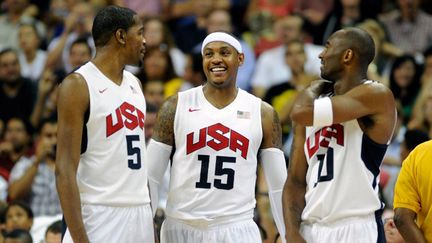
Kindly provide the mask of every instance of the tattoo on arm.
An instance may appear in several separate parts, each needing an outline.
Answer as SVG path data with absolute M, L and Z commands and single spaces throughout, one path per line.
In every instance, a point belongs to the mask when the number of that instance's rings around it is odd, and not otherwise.
M 272 145 L 277 148 L 282 148 L 282 135 L 281 124 L 277 113 L 274 109 L 273 111 L 272 130 Z
M 160 110 L 158 114 L 157 121 L 154 128 L 154 132 L 152 138 L 157 141 L 172 146 L 174 143 L 174 121 L 177 103 L 177 96 L 172 96 L 164 103 Z

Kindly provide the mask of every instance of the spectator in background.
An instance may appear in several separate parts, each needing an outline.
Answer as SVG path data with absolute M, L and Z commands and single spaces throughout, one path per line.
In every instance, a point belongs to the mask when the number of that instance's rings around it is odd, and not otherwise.
M 21 76 L 21 70 L 17 52 L 11 49 L 6 49 L 0 52 L 0 120 L 6 121 L 12 117 L 22 117 L 29 119 L 32 113 L 36 99 L 36 86 L 29 80 Z
M 71 63 L 69 61 L 70 47 L 74 41 L 80 38 L 86 38 L 90 47 L 91 45 L 93 52 L 95 49 L 94 42 L 91 36 L 91 29 L 94 16 L 94 10 L 91 4 L 86 2 L 79 2 L 74 5 L 71 12 L 64 20 L 64 29 L 61 35 L 53 39 L 49 44 L 48 48 L 47 67 L 57 69 L 63 69 L 67 74 L 73 70 Z
M 26 12 L 29 2 L 28 0 L 5 0 L 6 12 L 0 16 L 0 49 L 7 48 L 18 48 L 19 41 L 18 40 L 18 33 L 20 25 L 24 23 L 28 23 L 35 24 L 37 28 L 38 32 L 40 36 L 45 36 L 46 32 L 45 27 L 42 22 L 36 20 L 32 17 Z
M 30 205 L 35 216 L 52 216 L 62 213 L 56 188 L 55 175 L 55 156 L 57 141 L 57 121 L 53 120 L 43 120 L 39 130 L 39 136 L 36 142 L 36 154 L 31 158 L 20 159 L 13 168 L 10 176 L 8 193 L 11 200 L 24 200 Z
M 412 110 L 417 96 L 420 88 L 420 73 L 419 66 L 416 62 L 413 56 L 409 55 L 405 55 L 395 59 L 393 64 L 391 68 L 389 82 L 391 90 L 397 102 L 399 102 L 402 106 L 403 115 L 404 119 L 404 125 L 408 122 L 412 114 Z
M 37 83 L 41 77 L 46 63 L 47 55 L 46 51 L 40 49 L 41 39 L 38 34 L 35 25 L 31 24 L 22 24 L 19 29 L 19 44 L 20 48 L 19 55 L 19 60 L 21 68 L 21 75 L 24 77 L 29 79 L 33 82 Z
M 143 1 L 129 0 L 114 0 L 113 3 L 119 6 L 121 6 L 126 7 L 135 11 L 140 17 L 153 16 L 160 16 L 163 12 L 163 7 L 167 5 L 169 1 L 165 0 L 147 0 Z
M 414 242 L 419 243 L 428 242 L 432 242 L 432 196 L 431 198 L 432 184 L 430 179 L 432 176 L 432 163 L 430 163 L 432 159 L 432 141 L 428 141 L 417 146 L 404 161 L 402 165 L 401 171 L 397 180 L 395 188 L 394 206 L 395 212 L 394 221 L 400 233 L 406 242 Z
M 69 57 L 68 59 L 72 69 L 73 71 L 90 60 L 92 56 L 92 51 L 91 47 L 88 43 L 87 39 L 85 38 L 79 38 L 73 42 L 70 47 L 69 53 Z
M 420 0 L 397 0 L 399 9 L 393 11 L 388 14 L 384 15 L 381 19 L 387 30 L 387 33 L 389 33 L 390 41 L 403 50 L 407 54 L 415 56 L 417 60 L 422 59 L 421 55 L 432 42 L 432 16 L 426 13 L 419 8 Z
M 285 62 L 285 58 L 286 44 L 294 40 L 303 40 L 304 33 L 303 32 L 303 19 L 297 15 L 289 15 L 277 21 L 283 26 L 284 31 L 280 33 L 280 39 L 284 44 L 264 52 L 263 52 L 257 61 L 255 71 L 251 83 L 253 93 L 259 97 L 264 97 L 265 93 L 271 86 L 279 84 L 292 79 L 292 73 L 289 67 Z M 305 66 L 305 71 L 309 73 L 319 75 L 320 69 L 320 61 L 318 58 L 319 53 L 324 49 L 321 46 L 305 43 L 304 46 L 307 59 Z
M 49 226 L 46 231 L 45 236 L 45 243 L 61 243 L 62 237 L 62 221 L 58 220 L 60 221 L 56 221 Z
M 203 69 L 202 61 L 203 61 L 201 53 L 193 53 L 195 54 L 190 54 L 187 56 L 187 60 L 183 78 L 184 81 L 182 85 L 179 89 L 179 91 L 184 91 L 191 88 L 196 87 L 205 83 L 206 78 Z
M 160 80 L 149 80 L 143 83 L 143 91 L 146 101 L 147 102 L 155 106 L 156 106 L 158 110 L 162 105 L 164 101 L 165 93 L 164 86 L 164 82 Z
M 408 125 L 409 128 L 414 128 L 419 129 L 427 133 L 429 137 L 432 137 L 432 83 L 426 83 L 422 88 L 414 106 L 414 112 L 411 120 Z
M 302 0 L 295 0 L 294 9 L 294 13 L 299 14 L 305 18 L 305 30 L 312 34 L 315 32 L 316 28 L 320 26 L 325 19 L 326 16 L 333 10 L 334 0 L 310 0 L 306 1 Z
M 147 18 L 144 22 L 144 36 L 146 39 L 146 47 L 151 48 L 158 47 L 162 49 L 167 49 L 172 60 L 175 71 L 178 76 L 183 75 L 185 63 L 185 56 L 183 52 L 175 46 L 175 42 L 169 29 L 163 21 L 159 18 L 155 17 L 150 17 L 152 18 Z
M 239 38 L 239 41 L 242 47 L 243 52 L 245 56 L 245 62 L 239 68 L 237 75 L 237 86 L 246 91 L 250 91 L 251 86 L 250 85 L 252 75 L 254 70 L 255 64 L 255 55 L 248 43 L 243 40 Z M 220 31 L 235 35 L 234 34 L 235 30 L 232 24 L 231 16 L 227 10 L 219 9 L 215 9 L 208 14 L 206 25 L 207 34 Z M 193 50 L 194 53 L 200 53 L 201 51 L 202 41 Z
M 15 229 L 17 230 L 14 230 L 5 234 L 4 239 L 4 243 L 33 243 L 32 237 L 29 232 L 30 231 L 19 229 Z
M 32 151 L 30 148 L 30 144 L 32 132 L 31 131 L 31 126 L 27 120 L 18 117 L 14 117 L 9 120 L 6 125 L 4 140 L 0 142 L 0 176 L 4 178 L 7 182 L 9 179 L 10 173 L 12 169 L 17 161 L 24 157 L 29 157 L 32 155 Z
M 6 232 L 10 232 L 17 229 L 21 229 L 29 232 L 33 224 L 33 220 L 34 216 L 32 211 L 30 207 L 26 204 L 20 201 L 15 201 L 10 203 L 6 209 L 6 226 L 5 228 Z
M 421 76 L 421 82 L 422 86 L 424 86 L 430 83 L 432 83 L 432 45 L 424 52 L 423 57 L 424 55 L 424 67 L 423 72 Z
M 154 105 L 150 103 L 147 103 L 146 105 L 147 111 L 146 109 L 145 126 L 145 139 L 146 145 L 147 145 L 153 133 L 153 129 L 156 122 L 157 115 L 159 108 Z

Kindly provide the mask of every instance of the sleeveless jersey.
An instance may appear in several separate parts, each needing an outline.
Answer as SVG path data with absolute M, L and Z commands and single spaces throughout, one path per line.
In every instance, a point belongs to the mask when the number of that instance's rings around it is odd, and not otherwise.
M 83 146 L 85 151 L 81 155 L 77 175 L 77 180 L 82 204 L 94 204 L 112 206 L 126 206 L 141 205 L 150 202 L 147 184 L 147 169 L 145 164 L 146 152 L 144 132 L 144 125 L 146 105 L 144 97 L 139 84 L 137 78 L 127 71 L 123 71 L 123 79 L 120 86 L 109 80 L 93 63 L 89 62 L 75 71 L 83 76 L 86 81 L 89 91 L 90 104 L 88 121 L 85 126 L 83 137 Z
M 306 127 L 306 139 L 304 147 L 305 155 L 309 165 L 306 176 L 307 184 L 307 188 L 305 197 L 306 205 L 302 214 L 302 218 L 304 222 L 309 223 L 332 222 L 343 218 L 368 215 L 373 213 L 381 208 L 382 204 L 378 196 L 379 168 L 388 145 L 374 143 L 361 129 L 356 119 L 339 124 L 335 124 L 325 127 Z
M 255 192 L 257 161 L 257 155 L 262 139 L 261 110 L 261 100 L 240 89 L 234 101 L 222 109 L 218 109 L 208 102 L 204 95 L 202 86 L 178 93 L 178 100 L 174 123 L 175 144 L 176 149 L 173 155 L 168 199 L 166 212 L 169 217 L 185 220 L 193 220 L 197 219 L 210 221 L 214 219 L 241 215 L 249 218 L 253 218 L 253 210 L 255 206 Z

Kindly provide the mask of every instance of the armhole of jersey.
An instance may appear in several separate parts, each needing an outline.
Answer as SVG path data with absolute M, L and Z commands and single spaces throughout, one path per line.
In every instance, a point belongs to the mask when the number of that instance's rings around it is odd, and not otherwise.
M 86 152 L 88 143 L 87 123 L 89 119 L 90 112 L 89 111 L 90 109 L 88 108 L 85 113 L 84 116 L 83 129 L 82 133 L 81 146 L 81 154 L 84 154 Z

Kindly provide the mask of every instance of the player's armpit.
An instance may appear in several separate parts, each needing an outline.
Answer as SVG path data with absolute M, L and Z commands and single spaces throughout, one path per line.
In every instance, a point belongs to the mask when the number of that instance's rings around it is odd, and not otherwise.
M 282 133 L 280 121 L 277 113 L 267 102 L 261 102 L 261 115 L 263 134 L 263 140 L 261 145 L 261 149 L 272 148 L 272 147 L 282 149 Z
M 157 141 L 172 146 L 174 143 L 174 121 L 176 110 L 178 97 L 177 95 L 173 95 L 166 100 L 162 106 L 157 116 L 157 120 L 154 128 L 154 132 L 152 138 Z

